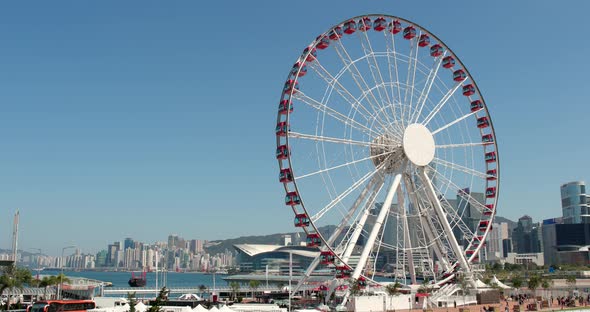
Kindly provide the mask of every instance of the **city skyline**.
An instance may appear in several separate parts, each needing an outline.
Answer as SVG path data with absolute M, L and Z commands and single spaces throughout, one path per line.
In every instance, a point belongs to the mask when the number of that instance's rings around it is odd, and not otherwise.
M 0 98 L 4 151 L 0 156 L 2 190 L 0 248 L 9 249 L 13 214 L 19 208 L 21 212 L 19 249 L 38 248 L 49 254 L 59 254 L 64 246 L 75 245 L 93 250 L 119 236 L 152 242 L 169 232 L 210 240 L 293 231 L 293 212 L 284 205 L 274 153 L 274 125 L 280 90 L 294 61 L 308 43 L 335 23 L 359 14 L 378 12 L 404 17 L 428 28 L 453 48 L 473 74 L 486 99 L 495 125 L 502 162 L 502 172 L 498 215 L 514 220 L 528 213 L 535 221 L 562 215 L 559 187 L 564 183 L 590 178 L 590 169 L 585 165 L 585 118 L 590 111 L 581 92 L 590 66 L 584 59 L 589 43 L 576 39 L 585 27 L 584 13 L 590 5 L 556 6 L 550 1 L 523 3 L 500 2 L 486 3 L 456 2 L 456 6 L 426 2 L 424 6 L 413 3 L 320 3 L 303 1 L 301 5 L 315 8 L 304 13 L 284 3 L 269 3 L 262 9 L 232 2 L 178 4 L 174 5 L 106 2 L 88 4 L 40 3 L 33 7 L 17 3 L 0 3 L 0 38 L 9 45 L 0 53 Z

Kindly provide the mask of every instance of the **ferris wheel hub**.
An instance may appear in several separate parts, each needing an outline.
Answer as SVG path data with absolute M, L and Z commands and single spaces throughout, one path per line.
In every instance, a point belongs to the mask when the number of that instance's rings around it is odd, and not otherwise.
M 405 155 L 415 166 L 426 166 L 434 159 L 435 151 L 435 142 L 432 133 L 422 124 L 415 123 L 408 126 L 404 132 L 402 144 Z

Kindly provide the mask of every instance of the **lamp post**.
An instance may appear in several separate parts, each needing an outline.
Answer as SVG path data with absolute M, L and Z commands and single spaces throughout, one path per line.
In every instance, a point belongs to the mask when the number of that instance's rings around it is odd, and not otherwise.
M 58 293 L 58 297 L 61 301 L 62 297 L 63 281 L 64 270 L 63 266 L 64 258 L 64 254 L 66 249 L 75 248 L 77 247 L 73 245 L 71 246 L 67 246 L 63 248 L 62 249 L 60 265 L 61 268 L 60 281 Z

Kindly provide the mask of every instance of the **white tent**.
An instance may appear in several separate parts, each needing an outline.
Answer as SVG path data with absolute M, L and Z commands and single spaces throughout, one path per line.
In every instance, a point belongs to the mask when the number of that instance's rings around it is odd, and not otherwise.
M 192 309 L 193 312 L 208 312 L 208 310 L 200 304 L 198 306 Z
M 190 306 L 185 306 L 181 308 L 180 312 L 192 312 L 192 308 L 191 310 Z
M 234 310 L 233 310 L 229 307 L 226 305 L 222 306 L 219 310 L 221 312 L 234 312 Z
M 147 311 L 147 306 L 142 302 L 140 302 L 135 305 L 135 310 L 138 312 L 143 312 Z
M 196 294 L 183 294 L 177 299 L 182 300 L 195 300 L 199 301 L 203 299 Z
M 503 289 L 512 289 L 512 287 L 506 285 L 499 280 L 498 280 L 496 276 L 494 275 L 490 283 L 493 284 L 495 283 L 497 286 Z
M 219 312 L 220 310 L 214 306 L 210 309 L 208 310 L 211 312 Z

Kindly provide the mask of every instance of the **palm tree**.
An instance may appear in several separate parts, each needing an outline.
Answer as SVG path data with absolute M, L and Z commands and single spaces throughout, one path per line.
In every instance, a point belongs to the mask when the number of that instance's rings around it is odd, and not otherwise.
M 547 289 L 553 286 L 554 282 L 553 280 L 547 277 L 543 277 L 541 283 L 541 287 L 547 291 Z M 545 295 L 547 298 L 547 293 Z
M 135 297 L 136 293 L 134 291 L 133 293 L 129 292 L 127 294 L 128 305 L 129 303 L 129 308 L 128 312 L 136 312 L 135 306 L 137 303 L 137 301 Z
M 541 278 L 537 275 L 532 275 L 527 282 L 529 290 L 531 290 L 533 293 L 534 295 L 535 290 L 538 288 L 541 283 Z
M 512 282 L 513 287 L 517 289 L 517 293 L 519 293 L 519 289 L 522 285 L 523 282 L 521 277 L 518 275 L 514 274 L 511 279 L 511 284 Z
M 396 283 L 391 283 L 386 286 L 385 289 L 385 290 L 389 297 L 390 301 L 390 307 L 392 304 L 392 296 L 396 296 L 398 295 L 400 291 L 401 285 L 399 282 L 394 282 Z
M 252 291 L 252 297 L 254 300 L 254 295 L 256 291 L 260 285 L 260 281 L 256 280 L 252 280 L 249 282 L 249 286 Z
M 199 291 L 201 292 L 201 296 L 203 297 L 203 295 L 207 289 L 208 288 L 204 285 L 202 283 L 199 287 Z
M 571 288 L 575 287 L 576 283 L 576 277 L 574 275 L 570 275 L 566 277 L 566 284 Z
M 229 286 L 231 290 L 232 296 L 232 300 L 236 300 L 237 298 L 237 293 L 238 293 L 240 289 L 240 285 L 238 282 L 234 281 L 230 282 Z
M 13 265 L 4 268 L 3 273 L 0 277 L 0 297 L 6 289 L 10 289 L 15 288 L 21 289 L 25 284 L 29 284 L 33 281 L 31 273 L 28 269 L 23 268 L 19 268 Z M 10 303 L 9 300 L 6 305 L 6 309 L 8 310 Z
M 45 276 L 39 281 L 38 282 L 38 287 L 43 287 L 44 289 L 44 297 L 47 298 L 47 291 L 50 286 L 55 286 L 59 284 L 60 284 L 60 278 L 57 276 Z M 63 280 L 68 283 L 71 281 L 66 277 L 64 277 Z
M 359 280 L 357 279 L 351 278 L 349 281 L 349 292 L 351 296 L 356 296 L 360 294 L 362 290 L 361 284 Z

